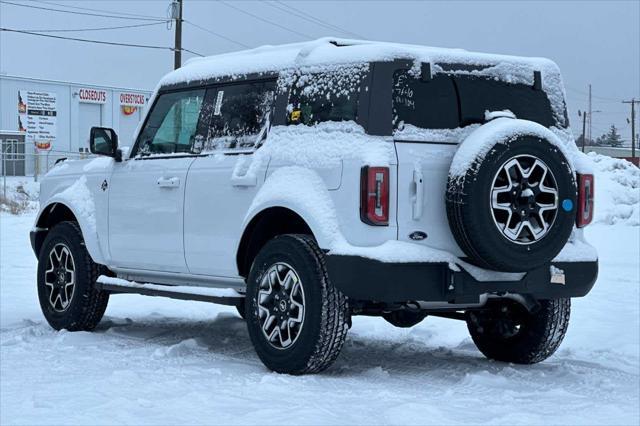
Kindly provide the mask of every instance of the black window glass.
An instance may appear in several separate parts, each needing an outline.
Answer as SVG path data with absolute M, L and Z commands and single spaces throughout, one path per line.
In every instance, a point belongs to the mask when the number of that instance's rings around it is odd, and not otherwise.
M 548 127 L 556 125 L 550 103 L 544 91 L 536 90 L 531 86 L 523 84 L 510 84 L 490 78 L 467 75 L 454 76 L 460 95 L 461 111 L 461 124 L 464 126 L 475 123 L 485 123 L 485 111 L 494 111 L 509 110 L 518 118 L 533 121 Z
M 398 129 L 408 124 L 421 128 L 432 129 L 455 128 L 459 126 L 458 106 L 455 86 L 450 76 L 443 74 L 437 74 L 431 80 L 425 81 L 413 76 L 409 70 L 400 70 L 394 73 L 393 90 L 393 112 L 394 128 Z
M 303 74 L 292 87 L 289 102 L 287 123 L 292 124 L 298 124 L 313 125 L 321 122 L 334 121 L 356 121 L 358 112 L 358 102 L 362 72 L 355 69 L 352 73 L 344 72 L 327 72 Z
M 201 108 L 205 93 L 203 89 L 173 92 L 160 95 L 155 103 L 143 130 L 138 139 L 137 151 L 133 155 L 164 154 L 190 152 L 195 139 Z
M 275 99 L 275 91 L 276 83 L 272 82 L 257 82 L 227 85 L 208 90 L 204 118 L 209 123 L 206 137 L 201 141 L 196 141 L 196 150 L 201 151 L 239 149 L 249 149 L 257 146 L 263 141 L 269 128 Z

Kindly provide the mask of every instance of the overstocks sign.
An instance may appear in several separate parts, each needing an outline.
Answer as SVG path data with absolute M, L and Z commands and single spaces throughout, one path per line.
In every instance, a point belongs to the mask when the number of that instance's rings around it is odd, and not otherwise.
M 57 100 L 56 93 L 49 92 L 18 90 L 18 127 L 20 131 L 26 132 L 26 141 L 35 145 L 36 148 L 42 150 L 50 150 L 55 142 L 57 131 L 57 113 L 56 106 Z
M 146 101 L 145 99 L 145 95 L 137 93 L 122 92 L 119 96 L 120 105 L 127 106 L 135 106 L 137 107 L 144 106 Z
M 78 94 L 80 102 L 87 103 L 94 103 L 105 104 L 107 97 L 107 91 L 103 90 L 88 88 L 80 88 Z

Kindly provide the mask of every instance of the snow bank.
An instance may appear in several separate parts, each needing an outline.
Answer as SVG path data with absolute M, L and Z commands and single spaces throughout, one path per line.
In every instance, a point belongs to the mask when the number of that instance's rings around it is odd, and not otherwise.
M 610 225 L 619 224 L 634 226 L 640 226 L 640 169 L 627 161 L 593 153 L 585 155 L 580 153 L 582 160 L 591 164 L 595 178 L 595 215 L 594 222 Z
M 0 178 L 0 212 L 8 212 L 14 214 L 19 214 L 30 211 L 37 210 L 40 185 L 39 182 L 35 182 L 33 178 L 27 177 L 13 177 Z

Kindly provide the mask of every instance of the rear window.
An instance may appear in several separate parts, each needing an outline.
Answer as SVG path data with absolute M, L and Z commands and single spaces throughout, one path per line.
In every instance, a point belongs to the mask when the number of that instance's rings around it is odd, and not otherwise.
M 448 128 L 452 129 L 459 127 L 459 121 L 457 98 L 454 83 L 448 75 L 442 74 L 435 75 L 430 81 L 424 81 L 411 75 L 408 70 L 401 70 L 394 73 L 393 92 L 393 106 L 394 128 L 402 127 L 406 124 L 428 129 Z
M 485 77 L 469 75 L 454 75 L 442 73 L 437 74 L 430 80 L 424 81 L 407 70 L 399 70 L 394 74 L 393 87 L 393 119 L 394 129 L 402 129 L 406 124 L 425 129 L 452 129 L 485 122 L 485 111 L 495 111 L 510 110 L 517 118 L 534 121 L 548 127 L 556 125 L 549 99 L 544 91 L 536 90 L 531 86 L 520 84 L 511 84 Z
M 461 126 L 477 123 L 485 123 L 484 114 L 486 110 L 493 111 L 510 110 L 518 118 L 533 121 L 548 127 L 554 126 L 555 122 L 550 103 L 545 92 L 540 90 L 536 90 L 531 86 L 523 84 L 511 84 L 484 77 L 465 75 L 456 75 L 454 79 L 460 94 L 461 114 Z

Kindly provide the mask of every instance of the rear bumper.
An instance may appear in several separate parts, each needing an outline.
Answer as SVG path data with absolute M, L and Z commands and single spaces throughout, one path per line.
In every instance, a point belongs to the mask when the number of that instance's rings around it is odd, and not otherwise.
M 451 270 L 447 263 L 388 263 L 357 256 L 334 255 L 328 254 L 327 259 L 328 273 L 333 284 L 345 295 L 355 300 L 394 303 L 401 303 L 410 301 L 445 302 L 455 304 L 478 303 L 482 294 L 512 294 L 529 295 L 537 299 L 552 299 L 584 296 L 589 292 L 595 283 L 598 273 L 598 262 L 556 262 L 528 272 L 520 279 L 512 281 L 479 281 L 463 269 L 456 271 Z M 552 283 L 551 265 L 564 272 L 564 284 L 558 282 L 557 275 Z

